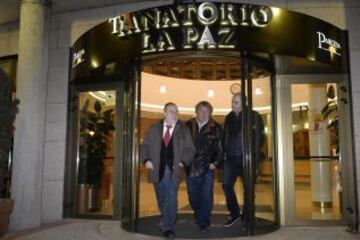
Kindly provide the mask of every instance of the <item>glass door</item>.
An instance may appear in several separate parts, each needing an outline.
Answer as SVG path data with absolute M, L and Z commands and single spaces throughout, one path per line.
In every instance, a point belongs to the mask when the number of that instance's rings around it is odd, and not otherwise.
M 68 184 L 72 191 L 68 201 L 70 209 L 71 216 L 77 217 L 100 218 L 118 218 L 119 214 L 120 194 L 119 178 L 122 148 L 122 140 L 121 135 L 123 127 L 123 88 L 121 82 L 115 85 L 101 86 L 74 86 L 73 91 L 71 111 L 70 115 L 72 119 L 70 127 L 70 131 L 71 135 L 69 140 L 73 143 L 69 145 L 71 149 L 70 163 L 73 169 L 69 173 L 73 182 Z
M 251 58 L 244 58 L 242 62 L 241 94 L 242 103 L 243 121 L 243 126 L 248 126 L 243 128 L 244 164 L 244 216 L 245 230 L 248 235 L 253 235 L 259 232 L 276 228 L 278 224 L 277 190 L 276 163 L 276 157 L 273 150 L 276 142 L 274 133 L 275 121 L 273 116 L 274 80 L 274 69 L 272 63 L 261 59 Z
M 278 99 L 278 104 L 283 111 L 277 113 L 281 117 L 282 123 L 279 130 L 282 156 L 282 175 L 284 183 L 281 195 L 284 219 L 283 224 L 289 225 L 304 224 L 322 225 L 323 224 L 348 225 L 350 230 L 354 230 L 358 224 L 358 212 L 356 194 L 356 182 L 354 169 L 353 136 L 351 117 L 351 104 L 347 76 L 343 75 L 280 75 L 277 84 L 281 93 Z
M 295 205 L 295 216 L 296 220 L 342 220 L 342 204 L 341 200 L 342 188 L 342 184 L 340 176 L 341 168 L 339 153 L 339 125 L 337 84 L 327 83 L 320 84 L 291 84 L 292 104 L 293 155 L 294 173 Z

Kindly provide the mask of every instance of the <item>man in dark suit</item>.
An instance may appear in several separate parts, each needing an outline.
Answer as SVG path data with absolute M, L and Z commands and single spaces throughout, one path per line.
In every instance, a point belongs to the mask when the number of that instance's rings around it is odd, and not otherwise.
M 242 118 L 247 118 L 247 111 L 242 112 L 242 105 L 240 92 L 232 97 L 232 110 L 226 117 L 224 127 L 223 142 L 225 157 L 223 168 L 223 189 L 225 194 L 227 206 L 230 213 L 229 218 L 223 226 L 228 227 L 241 220 L 242 217 L 244 217 L 241 213 L 234 189 L 235 182 L 238 176 L 243 177 L 244 173 L 244 164 L 243 155 L 244 151 L 243 146 L 243 128 L 248 126 L 242 126 Z M 260 161 L 261 148 L 264 142 L 265 137 L 264 128 L 264 124 L 260 114 L 257 112 L 252 110 L 253 122 L 252 130 L 253 140 L 252 144 L 253 148 L 253 158 L 255 169 Z M 247 110 L 246 105 L 244 110 Z
M 169 102 L 164 107 L 164 119 L 151 127 L 146 133 L 140 149 L 140 158 L 148 170 L 148 181 L 154 184 L 155 191 L 159 209 L 162 216 L 162 229 L 163 233 L 166 238 L 174 238 L 175 236 L 173 228 L 175 224 L 177 215 L 177 200 L 179 184 L 184 177 L 184 167 L 189 166 L 193 160 L 195 151 L 189 130 L 182 122 L 178 121 L 178 109 L 176 104 Z

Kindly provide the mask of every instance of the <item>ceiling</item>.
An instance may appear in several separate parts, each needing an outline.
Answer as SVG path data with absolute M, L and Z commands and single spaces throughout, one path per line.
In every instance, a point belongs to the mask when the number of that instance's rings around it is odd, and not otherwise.
M 70 11 L 74 11 L 78 10 L 95 8 L 108 6 L 118 4 L 140 2 L 149 1 L 151 0 L 51 0 L 52 4 L 52 9 L 53 13 L 58 13 Z M 1 11 L 0 16 L 0 25 L 12 22 L 15 22 L 19 20 L 20 10 L 20 4 L 21 0 L 0 0 L 0 7 Z

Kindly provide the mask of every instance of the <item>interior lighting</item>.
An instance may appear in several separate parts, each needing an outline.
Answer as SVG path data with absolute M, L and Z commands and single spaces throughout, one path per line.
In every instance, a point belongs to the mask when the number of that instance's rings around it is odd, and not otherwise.
M 257 87 L 255 89 L 255 95 L 259 95 L 257 96 L 262 95 L 263 95 L 263 90 L 261 88 Z
M 164 94 L 168 91 L 167 90 L 166 86 L 162 85 L 161 85 L 159 90 L 160 92 L 160 93 Z
M 215 97 L 214 96 L 215 92 L 214 89 L 209 89 L 208 92 L 208 94 L 207 94 L 209 98 Z
M 106 102 L 106 99 L 100 97 L 94 93 L 93 92 L 89 92 L 90 95 L 100 101 L 105 102 Z

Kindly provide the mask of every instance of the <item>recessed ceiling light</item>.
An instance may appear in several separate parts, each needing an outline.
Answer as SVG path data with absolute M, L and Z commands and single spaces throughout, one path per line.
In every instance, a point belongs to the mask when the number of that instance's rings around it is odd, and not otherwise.
M 160 93 L 164 94 L 168 91 L 167 90 L 166 86 L 162 85 L 161 85 L 159 90 L 160 92 Z
M 255 89 L 255 95 L 263 95 L 263 90 L 261 88 L 257 87 Z
M 210 98 L 214 97 L 214 95 L 215 91 L 213 89 L 209 89 L 208 92 L 208 97 Z

